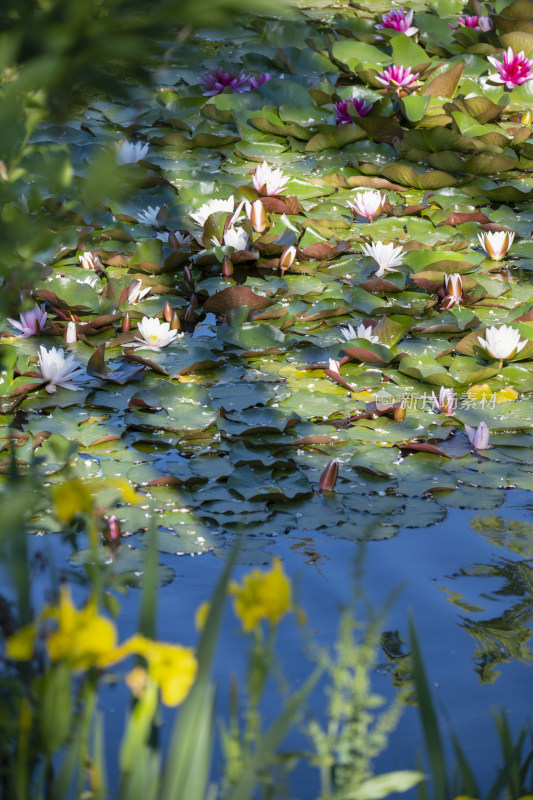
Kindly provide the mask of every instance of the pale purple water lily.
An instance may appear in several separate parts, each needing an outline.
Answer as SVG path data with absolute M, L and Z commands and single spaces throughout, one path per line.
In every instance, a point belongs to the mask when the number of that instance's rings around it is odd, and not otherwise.
M 471 444 L 475 450 L 486 450 L 489 445 L 490 430 L 486 423 L 483 421 L 479 424 L 478 429 L 465 425 L 465 432 Z
M 501 261 L 512 245 L 515 237 L 515 231 L 496 231 L 478 233 L 478 238 L 481 246 L 490 258 L 496 261 Z
M 446 387 L 440 387 L 438 399 L 433 391 L 432 396 L 434 406 L 442 413 L 449 416 L 453 415 L 457 406 L 457 398 L 453 389 Z
M 85 370 L 72 354 L 65 356 L 65 352 L 61 349 L 53 347 L 49 350 L 42 346 L 39 348 L 39 366 L 41 374 L 46 384 L 45 388 L 48 393 L 54 393 L 58 387 L 75 391 L 80 388 L 75 384 L 83 381 L 87 378 Z
M 268 196 L 274 196 L 280 194 L 285 190 L 288 179 L 279 168 L 274 169 L 268 165 L 266 160 L 255 169 L 252 180 L 254 188 L 261 194 Z
M 444 281 L 445 287 L 447 294 L 443 300 L 443 307 L 448 309 L 454 306 L 452 305 L 458 305 L 462 302 L 463 294 L 462 281 L 461 274 L 456 273 L 445 276 Z
M 272 76 L 268 73 L 262 73 L 256 76 L 249 76 L 249 85 L 251 90 L 255 90 L 264 84 L 272 79 Z
M 512 358 L 520 352 L 527 345 L 527 340 L 522 340 L 519 331 L 512 327 L 504 324 L 499 327 L 492 326 L 486 329 L 484 338 L 478 336 L 478 340 L 480 344 L 487 352 L 490 357 L 500 362 Z
M 235 92 L 241 93 L 250 91 L 249 80 L 249 76 L 242 71 L 236 75 L 232 70 L 226 70 L 219 67 L 199 77 L 199 82 L 208 90 L 203 92 L 203 96 L 212 96 L 223 92 L 225 88 L 230 88 Z
M 493 22 L 489 16 L 464 15 L 458 17 L 458 25 L 449 24 L 452 29 L 456 30 L 461 27 L 468 27 L 475 30 L 486 32 L 493 28 Z
M 361 216 L 367 218 L 371 221 L 382 212 L 384 203 L 386 202 L 386 196 L 381 194 L 379 191 L 369 190 L 356 193 L 353 202 L 347 200 L 347 205 L 354 211 Z
M 9 323 L 20 332 L 17 338 L 27 338 L 39 334 L 45 327 L 47 319 L 47 312 L 36 303 L 33 309 L 21 313 L 18 321 L 8 317 Z
M 401 88 L 405 89 L 414 88 L 421 84 L 417 79 L 421 73 L 412 73 L 411 67 L 392 65 L 378 74 L 376 80 L 387 88 L 397 90 Z
M 159 352 L 163 348 L 173 342 L 178 334 L 176 330 L 171 330 L 168 322 L 162 322 L 157 318 L 152 318 L 144 317 L 137 327 L 137 332 L 141 335 L 135 337 L 135 343 L 131 343 L 125 346 L 137 349 L 148 349 Z
M 352 98 L 339 101 L 334 103 L 334 107 L 336 114 L 336 124 L 340 125 L 353 122 L 353 119 L 350 114 L 349 110 L 353 111 L 360 117 L 366 116 L 373 107 L 373 103 L 366 103 L 365 100 Z
M 366 327 L 362 322 L 356 329 L 349 323 L 346 328 L 341 328 L 340 331 L 345 340 L 349 341 L 353 339 L 366 339 L 372 343 L 380 343 L 379 337 L 374 335 L 372 326 Z
M 521 85 L 533 79 L 533 60 L 527 58 L 522 50 L 516 55 L 510 46 L 507 51 L 503 53 L 503 62 L 498 61 L 494 56 L 488 56 L 488 61 L 497 69 L 499 74 L 489 76 L 492 81 L 496 83 L 503 84 L 509 89 L 513 89 L 514 86 Z
M 365 255 L 374 259 L 377 263 L 379 268 L 375 274 L 375 277 L 382 277 L 387 271 L 393 271 L 402 264 L 403 258 L 403 251 L 401 247 L 395 247 L 393 243 L 385 244 L 381 242 L 374 242 L 376 243 L 362 245 L 362 250 Z
M 138 142 L 133 143 L 125 140 L 115 144 L 116 152 L 116 163 L 119 165 L 123 165 L 136 163 L 144 159 L 149 149 L 149 144 Z
M 401 8 L 394 9 L 387 13 L 382 15 L 382 23 L 376 25 L 376 29 L 392 29 L 401 32 L 408 36 L 412 36 L 418 31 L 417 27 L 412 26 L 413 16 L 413 10 L 411 10 L 407 13 Z

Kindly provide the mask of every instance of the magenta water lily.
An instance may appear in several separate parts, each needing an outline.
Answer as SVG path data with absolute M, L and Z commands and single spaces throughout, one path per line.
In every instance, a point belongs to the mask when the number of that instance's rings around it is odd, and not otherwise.
M 487 57 L 489 61 L 498 71 L 498 75 L 491 75 L 491 81 L 498 83 L 503 84 L 509 89 L 519 86 L 533 79 L 533 60 L 526 57 L 523 50 L 516 55 L 510 46 L 504 54 L 502 63 L 494 56 Z
M 350 113 L 351 112 L 355 113 L 357 116 L 362 117 L 367 115 L 373 107 L 373 103 L 368 103 L 363 99 L 347 99 L 336 102 L 334 104 L 336 115 L 336 124 L 340 125 L 353 122 L 354 121 Z
M 408 36 L 411 36 L 418 32 L 418 28 L 413 26 L 412 27 L 413 15 L 413 9 L 406 13 L 401 7 L 397 9 L 394 9 L 383 15 L 381 24 L 376 24 L 376 29 L 391 29 L 403 33 Z
M 413 73 L 411 67 L 391 65 L 390 67 L 380 72 L 376 79 L 384 86 L 389 89 L 395 89 L 393 90 L 415 88 L 420 84 L 417 80 L 419 77 L 420 73 Z
M 467 27 L 476 30 L 486 32 L 493 29 L 493 23 L 490 17 L 486 16 L 465 15 L 458 17 L 458 24 L 456 25 L 449 23 L 451 28 L 455 30 L 459 29 L 461 27 Z
M 249 76 L 242 71 L 236 74 L 231 70 L 225 70 L 218 67 L 206 74 L 200 76 L 199 81 L 208 90 L 203 92 L 203 96 L 212 96 L 221 93 L 227 88 L 239 93 L 250 91 Z

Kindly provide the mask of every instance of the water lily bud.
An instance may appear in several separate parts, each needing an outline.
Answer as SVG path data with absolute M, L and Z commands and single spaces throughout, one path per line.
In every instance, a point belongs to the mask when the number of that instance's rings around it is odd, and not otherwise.
M 71 344 L 76 342 L 77 340 L 76 323 L 73 321 L 68 322 L 65 334 L 65 340 L 67 344 Z
M 179 331 L 181 326 L 179 317 L 177 312 L 175 311 L 174 310 L 170 323 L 170 329 L 173 330 Z
M 515 233 L 514 231 L 499 231 L 495 232 L 486 232 L 478 234 L 478 238 L 481 246 L 490 258 L 497 261 L 502 260 L 504 256 L 513 244 Z
M 192 275 L 189 267 L 185 265 L 184 270 L 184 278 L 191 288 L 193 285 Z
M 228 278 L 233 275 L 233 265 L 231 261 L 228 256 L 225 256 L 223 261 L 222 268 L 222 273 L 223 277 Z
M 531 124 L 533 120 L 532 114 L 530 110 L 526 110 L 528 111 L 525 111 L 520 120 L 521 124 L 526 125 L 531 125 Z
M 266 229 L 268 225 L 268 222 L 265 208 L 261 200 L 257 199 L 252 203 L 247 203 L 245 207 L 247 215 L 255 231 L 262 234 Z
M 465 424 L 465 432 L 471 444 L 475 450 L 486 450 L 488 447 L 490 434 L 490 430 L 486 423 L 483 420 L 479 425 L 477 429 L 471 427 Z
M 170 303 L 167 299 L 164 306 L 164 308 L 163 315 L 166 322 L 170 323 L 172 319 L 173 313 L 173 311 Z
M 453 274 L 445 276 L 444 281 L 445 287 L 447 294 L 443 302 L 444 308 L 451 308 L 455 305 L 460 305 L 463 297 L 462 279 L 460 274 L 454 272 Z
M 119 539 L 121 535 L 120 523 L 118 518 L 115 514 L 108 517 L 106 527 L 104 531 L 104 538 L 108 541 L 115 541 Z
M 332 459 L 329 463 L 321 475 L 319 486 L 321 491 L 332 491 L 334 488 L 337 480 L 338 474 L 339 463 L 337 459 Z
M 394 420 L 399 421 L 403 421 L 406 417 L 406 407 L 403 405 L 399 405 L 394 408 Z
M 291 247 L 285 248 L 281 255 L 280 260 L 280 264 L 281 274 L 282 274 L 293 265 L 296 257 L 296 248 L 293 244 Z
M 128 312 L 127 311 L 123 318 L 122 325 L 122 331 L 125 332 L 129 332 L 131 327 L 131 320 L 130 316 Z
M 193 309 L 197 309 L 199 305 L 198 299 L 197 295 L 194 293 L 190 296 L 189 302 Z
M 170 231 L 169 232 L 168 243 L 171 248 L 177 250 L 178 250 L 180 246 L 177 238 L 174 232 Z

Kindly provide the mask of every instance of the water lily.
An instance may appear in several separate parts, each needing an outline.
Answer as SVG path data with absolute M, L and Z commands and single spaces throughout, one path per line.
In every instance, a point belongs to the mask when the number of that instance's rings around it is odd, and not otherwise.
M 142 289 L 142 281 L 139 279 L 134 282 L 130 287 L 128 291 L 128 300 L 130 304 L 134 304 L 143 299 L 150 291 L 150 287 Z
M 348 324 L 346 328 L 341 328 L 340 331 L 345 340 L 349 341 L 353 339 L 366 339 L 372 343 L 380 343 L 379 337 L 374 335 L 372 326 L 366 327 L 362 322 L 356 330 L 351 324 Z
M 417 79 L 421 73 L 412 73 L 411 67 L 392 65 L 378 74 L 376 78 L 381 84 L 387 88 L 397 90 L 401 88 L 405 89 L 414 88 L 421 84 Z
M 246 215 L 252 224 L 255 231 L 259 233 L 263 233 L 266 230 L 268 223 L 267 215 L 263 204 L 259 198 L 252 203 L 245 201 L 245 209 Z
M 45 388 L 48 393 L 54 393 L 57 387 L 63 388 L 75 391 L 80 387 L 75 384 L 86 380 L 86 375 L 85 370 L 72 354 L 66 355 L 62 349 L 53 347 L 49 350 L 42 346 L 39 348 L 39 366 L 41 374 L 46 384 Z
M 282 274 L 288 269 L 292 266 L 296 258 L 297 251 L 295 245 L 285 248 L 280 257 L 280 264 L 279 264 Z
M 329 371 L 333 372 L 340 375 L 340 362 L 337 361 L 333 359 L 329 359 L 328 362 L 328 367 Z
M 250 78 L 242 71 L 236 75 L 231 69 L 226 71 L 218 67 L 216 69 L 210 70 L 208 74 L 201 75 L 199 79 L 200 83 L 208 89 L 202 94 L 205 96 L 212 96 L 221 93 L 224 89 L 229 88 L 236 92 L 241 93 L 249 91 L 250 87 L 248 82 Z
M 169 232 L 167 231 L 161 231 L 156 234 L 156 238 L 165 243 L 170 241 L 172 246 L 177 249 L 193 242 L 194 238 L 191 234 L 185 234 L 178 231 Z
M 484 338 L 478 336 L 478 340 L 480 344 L 487 352 L 490 357 L 501 362 L 512 358 L 526 346 L 528 340 L 522 340 L 519 331 L 512 327 L 504 324 L 499 327 L 493 326 L 486 329 Z
M 149 144 L 138 142 L 133 143 L 125 140 L 115 145 L 116 151 L 116 164 L 121 165 L 136 163 L 144 159 L 149 149 Z
M 202 228 L 210 215 L 219 211 L 224 211 L 228 213 L 233 213 L 235 206 L 233 195 L 226 199 L 212 199 L 202 205 L 195 213 L 191 213 L 191 218 Z
M 152 318 L 144 317 L 137 327 L 137 332 L 141 335 L 135 337 L 136 343 L 132 343 L 126 346 L 131 346 L 135 349 L 148 349 L 159 352 L 164 347 L 172 343 L 178 334 L 176 330 L 172 330 L 168 322 L 162 322 L 157 318 Z
M 47 319 L 47 312 L 36 303 L 33 309 L 21 313 L 18 321 L 8 317 L 8 320 L 13 327 L 20 331 L 18 338 L 27 338 L 34 335 L 38 335 L 45 327 Z
M 475 30 L 486 32 L 493 28 L 493 22 L 489 16 L 464 15 L 458 17 L 458 25 L 454 25 L 449 22 L 450 26 L 453 30 L 457 30 L 460 27 L 468 27 Z
M 261 194 L 271 196 L 280 194 L 285 190 L 288 179 L 279 168 L 274 169 L 269 166 L 265 160 L 264 162 L 255 169 L 252 180 L 254 188 Z
M 453 415 L 457 406 L 457 398 L 453 389 L 446 387 L 440 387 L 438 399 L 433 391 L 432 394 L 433 403 L 438 410 L 446 415 Z
M 388 271 L 393 271 L 402 264 L 403 256 L 403 251 L 401 247 L 395 247 L 393 243 L 385 244 L 380 242 L 370 244 L 362 245 L 362 250 L 365 255 L 374 259 L 377 263 L 379 268 L 376 273 L 376 277 L 382 277 Z
M 321 491 L 332 491 L 334 488 L 338 477 L 339 463 L 338 459 L 332 459 L 325 468 L 320 478 L 319 487 Z
M 154 207 L 148 206 L 148 209 L 141 212 L 137 217 L 138 221 L 141 223 L 153 226 L 154 227 L 159 227 L 159 223 L 157 217 L 159 213 L 161 207 L 159 206 Z
M 334 103 L 334 107 L 336 114 L 336 124 L 340 125 L 353 122 L 353 119 L 348 111 L 353 111 L 360 117 L 366 116 L 373 107 L 373 103 L 366 103 L 365 100 L 352 98 L 339 101 Z
M 224 234 L 223 239 L 223 245 L 235 248 L 235 250 L 239 251 L 248 249 L 248 236 L 246 232 L 243 228 L 236 228 L 232 224 Z M 216 246 L 221 244 L 216 237 L 212 237 L 212 243 Z
M 371 222 L 377 216 L 382 212 L 384 204 L 387 198 L 378 191 L 370 190 L 356 193 L 353 202 L 348 201 L 347 203 L 350 208 L 358 214 L 363 217 L 369 218 Z
M 99 265 L 98 263 L 97 256 L 90 252 L 86 252 L 78 256 L 80 263 L 82 268 L 88 270 L 93 270 L 97 269 Z
M 460 273 L 455 273 L 445 276 L 444 280 L 445 288 L 447 293 L 443 301 L 443 308 L 450 308 L 454 305 L 458 305 L 461 303 L 463 296 L 462 279 Z
M 65 342 L 68 344 L 74 344 L 77 340 L 77 334 L 76 323 L 73 321 L 69 321 L 65 333 Z
M 376 25 L 376 29 L 384 29 L 386 28 L 398 31 L 408 36 L 414 35 L 419 29 L 413 26 L 412 27 L 413 15 L 413 10 L 411 10 L 407 13 L 401 8 L 394 9 L 387 13 L 382 15 L 382 23 Z
M 514 231 L 499 231 L 495 232 L 485 232 L 477 234 L 481 246 L 492 260 L 500 261 L 505 255 L 512 245 L 515 235 Z
M 475 450 L 486 450 L 488 447 L 490 434 L 490 430 L 486 423 L 483 421 L 479 424 L 478 429 L 465 425 L 465 432 L 471 444 Z
M 249 85 L 251 90 L 255 90 L 261 86 L 266 82 L 270 81 L 273 77 L 268 73 L 262 73 L 256 76 L 249 76 Z
M 522 50 L 516 55 L 510 46 L 507 51 L 503 53 L 503 63 L 499 62 L 494 56 L 487 56 L 490 63 L 497 69 L 499 74 L 490 76 L 492 81 L 500 84 L 504 84 L 509 89 L 513 89 L 514 86 L 521 85 L 533 79 L 533 60 L 527 58 Z

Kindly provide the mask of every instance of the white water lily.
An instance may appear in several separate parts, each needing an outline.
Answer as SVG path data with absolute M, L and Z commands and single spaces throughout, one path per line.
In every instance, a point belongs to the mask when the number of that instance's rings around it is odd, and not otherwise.
M 48 384 L 44 387 L 48 393 L 54 393 L 58 387 L 76 391 L 79 387 L 75 384 L 85 380 L 87 376 L 85 370 L 72 354 L 65 356 L 65 352 L 61 349 L 53 347 L 49 350 L 42 346 L 39 348 L 39 367 L 43 378 Z
M 241 228 L 236 228 L 232 225 L 228 229 L 224 235 L 224 245 L 233 247 L 238 251 L 248 249 L 248 236 L 245 230 Z M 213 236 L 214 240 L 218 242 Z
M 382 242 L 377 242 L 372 244 L 362 245 L 362 251 L 369 257 L 373 258 L 377 263 L 379 268 L 376 273 L 376 277 L 382 277 L 388 271 L 394 271 L 396 267 L 401 266 L 403 259 L 403 251 L 401 247 L 395 247 L 393 243 L 385 244 Z
M 8 317 L 9 323 L 20 332 L 17 338 L 25 338 L 39 334 L 46 324 L 47 318 L 47 313 L 37 303 L 32 310 L 20 313 L 19 321 Z
M 190 234 L 185 234 L 175 230 L 172 234 L 176 244 L 180 247 L 190 244 L 195 238 Z M 156 238 L 160 240 L 165 243 L 168 243 L 170 235 L 168 231 L 161 231 L 156 234 Z
M 481 246 L 490 258 L 497 261 L 501 261 L 514 242 L 515 231 L 498 231 L 496 232 L 487 232 L 479 233 L 478 238 Z
M 191 213 L 191 218 L 201 227 L 203 227 L 208 217 L 212 214 L 219 211 L 224 211 L 228 213 L 233 213 L 235 206 L 234 197 L 233 195 L 226 199 L 213 199 L 202 205 L 195 213 Z
M 486 329 L 485 334 L 485 338 L 478 336 L 478 340 L 480 344 L 487 352 L 490 357 L 499 361 L 507 360 L 513 357 L 523 349 L 527 345 L 527 340 L 521 340 L 519 331 L 512 327 L 507 325 L 501 325 L 500 327 L 492 326 Z
M 159 351 L 174 341 L 178 333 L 176 330 L 171 330 L 168 322 L 162 322 L 157 318 L 152 318 L 144 317 L 137 327 L 137 332 L 141 335 L 135 337 L 136 343 L 127 344 L 135 349 L 149 349 L 155 351 Z
M 345 340 L 348 341 L 358 338 L 362 339 L 366 339 L 372 343 L 381 343 L 378 336 L 373 335 L 373 330 L 371 326 L 365 327 L 364 323 L 361 323 L 356 330 L 350 323 L 346 328 L 341 328 L 340 331 Z
M 116 152 L 116 164 L 121 165 L 136 163 L 144 159 L 149 149 L 149 145 L 147 143 L 143 144 L 140 142 L 133 143 L 125 140 L 115 144 Z
M 159 223 L 157 219 L 157 216 L 160 210 L 161 206 L 154 207 L 148 206 L 148 209 L 138 214 L 137 218 L 139 222 L 145 224 L 150 225 L 154 227 L 159 227 Z
M 333 359 L 329 359 L 328 364 L 328 370 L 337 374 L 340 374 L 340 362 Z
M 76 283 L 83 285 L 88 285 L 96 291 L 101 288 L 101 284 L 100 280 L 97 275 L 92 274 L 87 276 L 83 279 L 76 279 Z
M 82 268 L 89 270 L 94 270 L 98 268 L 98 257 L 94 255 L 90 251 L 82 254 L 78 257 Z
M 275 169 L 269 166 L 265 160 L 263 163 L 256 168 L 252 180 L 254 188 L 261 194 L 268 196 L 273 196 L 281 193 L 285 190 L 288 179 L 279 167 Z
M 142 281 L 139 279 L 134 282 L 130 287 L 128 293 L 128 300 L 130 304 L 134 304 L 143 299 L 150 291 L 150 287 L 142 289 Z

